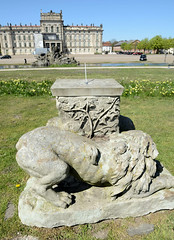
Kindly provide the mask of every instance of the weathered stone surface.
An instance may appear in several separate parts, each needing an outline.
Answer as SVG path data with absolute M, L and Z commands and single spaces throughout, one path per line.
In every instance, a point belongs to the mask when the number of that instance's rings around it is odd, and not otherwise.
M 148 234 L 153 231 L 154 231 L 154 225 L 152 224 L 143 223 L 139 225 L 134 227 L 129 227 L 127 231 L 129 236 L 133 236 L 137 235 Z
M 87 96 L 91 96 L 93 97 L 98 96 L 102 97 L 107 96 L 121 96 L 123 92 L 124 87 L 118 83 L 118 82 L 113 79 L 88 79 L 87 85 L 85 79 L 57 79 L 53 85 L 52 85 L 51 89 L 53 96 L 72 97 Z
M 112 187 L 107 187 L 103 188 L 97 187 L 92 187 L 82 191 L 73 193 L 75 197 L 75 203 L 66 209 L 59 208 L 54 206 L 48 202 L 43 198 L 37 195 L 32 191 L 30 191 L 30 187 L 33 184 L 32 179 L 30 179 L 25 190 L 21 195 L 19 201 L 19 216 L 23 224 L 33 226 L 51 228 L 64 225 L 68 226 L 72 226 L 78 224 L 90 223 L 94 223 L 100 221 L 100 220 L 116 218 L 135 217 L 142 216 L 147 214 L 161 210 L 174 208 L 174 189 L 166 190 L 162 190 L 148 197 L 139 199 L 133 198 L 135 199 L 126 200 L 123 196 L 113 201 L 109 198 L 107 198 Z
M 97 222 L 104 219 L 131 217 L 140 216 L 163 209 L 174 209 L 174 178 L 156 159 L 158 153 L 156 146 L 151 137 L 147 134 L 137 130 L 129 131 L 119 134 L 119 130 L 127 130 L 134 129 L 133 123 L 130 119 L 119 117 L 119 105 L 122 88 L 117 88 L 110 86 L 106 79 L 100 90 L 99 81 L 91 81 L 84 87 L 84 82 L 79 81 L 74 83 L 69 80 L 59 83 L 57 87 L 53 88 L 57 97 L 57 107 L 59 111 L 59 118 L 49 121 L 46 127 L 41 127 L 25 134 L 20 138 L 16 146 L 18 151 L 16 157 L 18 164 L 31 176 L 24 191 L 21 195 L 19 201 L 19 217 L 24 224 L 31 226 L 46 227 L 50 228 L 63 225 L 70 226 L 78 224 L 91 223 Z M 122 119 L 122 127 L 119 123 L 119 118 Z
M 75 132 L 81 135 L 91 138 L 95 136 L 103 137 L 105 135 L 109 135 L 115 133 L 119 133 L 119 126 L 120 104 L 120 97 L 123 91 L 123 86 L 113 79 L 89 79 L 87 83 L 84 79 L 57 79 L 51 88 L 53 96 L 56 96 L 56 105 L 58 110 L 59 118 L 59 128 L 64 129 L 68 131 Z
M 68 57 L 66 54 L 62 53 L 59 52 L 57 48 L 56 49 L 52 49 L 52 52 L 48 52 L 47 54 L 41 54 L 36 57 L 38 59 L 34 62 L 33 62 L 32 66 L 40 66 L 38 67 L 44 66 L 57 65 L 70 64 L 74 64 L 79 65 L 80 63 L 76 61 L 74 57 L 72 58 Z
M 80 130 L 78 124 L 71 125 L 68 121 L 63 121 L 61 117 L 55 117 L 50 119 L 49 119 L 47 123 L 47 126 L 51 126 L 58 127 L 63 130 L 77 132 L 80 136 Z M 120 115 L 119 118 L 119 123 L 117 128 L 115 129 L 118 129 L 119 127 L 119 131 L 120 133 L 126 131 L 135 130 L 135 126 L 133 122 L 130 118 L 126 117 L 127 116 Z M 83 133 L 84 135 L 84 130 Z
M 128 194 L 128 198 L 139 197 L 144 197 L 152 194 L 164 188 L 169 188 L 174 187 L 174 177 L 167 175 L 162 179 L 161 175 L 163 168 L 155 159 L 158 154 L 156 147 L 151 137 L 141 131 L 130 131 L 115 135 L 114 134 L 108 138 L 96 138 L 95 141 L 70 132 L 63 131 L 55 127 L 41 127 L 23 135 L 18 142 L 16 146 L 18 150 L 16 157 L 18 164 L 36 180 L 32 187 L 38 194 L 43 197 L 56 206 L 65 208 L 72 203 L 72 196 L 66 192 L 59 192 L 55 193 L 51 188 L 56 184 L 60 184 L 68 175 L 73 175 L 91 185 L 101 186 L 114 186 L 110 194 L 110 198 L 118 198 L 122 195 Z
M 56 105 L 58 110 L 59 116 L 59 127 L 61 126 L 65 130 L 78 133 L 80 135 L 86 136 L 90 138 L 97 136 L 104 137 L 102 136 L 109 135 L 115 133 L 119 133 L 119 130 L 120 98 L 118 97 L 63 97 L 56 97 Z
M 13 217 L 14 215 L 15 208 L 14 204 L 9 202 L 7 208 L 5 212 L 5 215 L 4 220 L 6 220 Z
M 109 230 L 108 229 L 105 229 L 101 230 L 97 232 L 92 234 L 92 236 L 98 239 L 107 239 L 108 234 Z

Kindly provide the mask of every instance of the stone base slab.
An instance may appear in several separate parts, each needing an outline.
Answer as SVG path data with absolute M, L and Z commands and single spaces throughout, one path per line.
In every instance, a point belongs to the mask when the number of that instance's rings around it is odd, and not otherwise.
M 18 209 L 19 211 L 19 216 L 23 224 L 30 226 L 35 226 L 40 227 L 51 228 L 65 225 L 66 226 L 71 226 L 79 224 L 91 223 L 95 223 L 102 220 L 109 219 L 117 218 L 136 217 L 145 215 L 161 210 L 170 209 L 174 209 L 174 188 L 159 191 L 152 195 L 148 197 L 136 199 L 125 200 L 121 197 L 113 201 L 110 197 L 107 197 L 109 194 L 112 187 L 107 187 L 103 188 L 97 187 L 91 187 L 87 189 L 73 194 L 75 197 L 75 203 L 66 209 L 59 208 L 54 206 L 41 197 L 37 195 L 27 186 L 20 196 Z
M 62 96 L 66 97 L 75 96 L 121 96 L 123 92 L 124 88 L 123 86 L 118 83 L 115 79 L 88 79 L 87 81 L 84 79 L 57 79 L 53 85 L 52 84 L 51 91 L 53 96 Z

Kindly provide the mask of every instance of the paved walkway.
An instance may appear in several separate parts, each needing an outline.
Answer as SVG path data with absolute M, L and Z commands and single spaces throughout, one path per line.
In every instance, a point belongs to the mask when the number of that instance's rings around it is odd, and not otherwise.
M 87 67 L 87 69 L 154 69 L 152 68 L 157 69 L 174 69 L 174 66 L 169 66 L 171 67 L 165 66 L 133 66 L 119 67 L 115 66 L 117 67 Z M 40 70 L 38 71 L 43 70 L 81 70 L 85 68 L 83 67 L 60 67 L 48 68 L 42 67 L 44 68 L 27 68 L 11 69 L 0 69 L 0 73 L 2 71 L 31 71 Z
M 75 59 L 81 63 L 125 63 L 136 62 L 140 62 L 139 60 L 140 56 L 138 55 L 128 55 L 108 54 L 103 54 L 105 55 L 97 54 L 99 55 L 93 54 L 80 54 L 74 55 L 72 54 L 68 56 L 71 57 L 75 57 Z M 31 64 L 31 63 L 35 61 L 36 59 L 34 55 L 15 55 L 10 59 L 0 59 L 0 65 L 3 64 L 24 64 L 24 59 L 27 59 L 27 63 Z M 171 54 L 167 54 L 165 59 L 165 55 L 163 54 L 154 54 L 150 55 L 147 55 L 147 63 L 164 63 L 164 62 L 168 63 L 172 63 L 174 60 L 174 56 Z
M 95 55 L 85 54 L 87 55 L 82 54 L 74 55 L 73 54 L 69 56 L 71 57 L 75 57 L 75 59 L 81 63 L 111 63 L 135 63 L 140 62 L 139 59 L 140 56 L 136 55 L 121 55 L 115 54 Z M 32 64 L 36 59 L 34 55 L 16 55 L 9 59 L 0 59 L 0 65 L 15 65 L 24 64 L 24 59 L 27 59 L 27 64 Z M 156 55 L 157 54 L 147 55 L 147 64 L 152 63 L 165 63 L 169 64 L 173 63 L 174 60 L 174 56 L 171 54 L 166 55 L 162 54 Z M 77 67 L 73 68 L 73 67 L 69 68 L 69 67 L 64 68 L 58 67 L 60 68 L 32 68 L 6 69 L 0 69 L 0 71 L 13 71 L 34 70 L 60 70 L 79 69 L 83 69 L 83 67 Z M 95 66 L 97 67 L 86 67 L 89 69 L 105 69 L 105 68 L 109 69 L 113 69 L 118 68 L 116 69 L 127 68 L 168 68 L 168 66 L 125 66 L 99 67 Z M 173 69 L 173 66 L 169 67 Z

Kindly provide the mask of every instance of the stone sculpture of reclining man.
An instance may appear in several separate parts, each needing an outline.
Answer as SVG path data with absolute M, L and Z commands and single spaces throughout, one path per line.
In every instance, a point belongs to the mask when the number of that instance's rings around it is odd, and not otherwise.
M 108 141 L 104 140 L 95 141 L 67 131 L 63 131 L 56 127 L 47 126 L 38 128 L 23 135 L 19 140 L 16 146 L 18 151 L 16 158 L 19 165 L 22 168 L 31 176 L 36 180 L 33 186 L 33 190 L 39 195 L 56 206 L 65 208 L 72 203 L 72 195 L 65 192 L 60 192 L 56 193 L 52 188 L 53 185 L 58 184 L 70 174 L 75 174 L 76 177 L 89 184 L 97 186 L 113 186 L 112 189 L 111 197 L 116 198 L 125 193 L 128 193 L 129 198 L 141 196 L 144 197 L 149 195 L 156 191 L 166 187 L 168 188 L 172 187 L 171 181 L 160 181 L 160 184 L 156 182 L 157 167 L 155 159 L 158 154 L 156 147 L 150 136 L 140 131 L 131 131 L 111 136 Z

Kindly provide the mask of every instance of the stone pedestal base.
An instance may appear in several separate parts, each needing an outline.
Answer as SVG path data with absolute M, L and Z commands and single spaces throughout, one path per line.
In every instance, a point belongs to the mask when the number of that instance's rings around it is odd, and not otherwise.
M 112 187 L 107 187 L 103 188 L 97 187 L 90 187 L 84 186 L 85 190 L 73 193 L 75 197 L 75 203 L 66 209 L 59 208 L 54 206 L 41 197 L 35 194 L 30 188 L 32 181 L 32 177 L 28 182 L 26 187 L 24 191 L 21 195 L 19 201 L 19 216 L 23 224 L 30 226 L 35 226 L 40 227 L 51 228 L 65 225 L 66 226 L 71 226 L 79 224 L 91 223 L 95 223 L 102 220 L 116 218 L 136 217 L 145 215 L 161 210 L 170 209 L 174 209 L 174 188 L 167 190 L 163 190 L 159 191 L 152 195 L 148 197 L 136 199 L 137 198 L 127 200 L 122 197 L 117 198 L 119 199 L 113 201 L 109 196 Z
M 101 137 L 115 133 L 119 133 L 119 128 L 120 102 L 120 97 L 122 93 L 124 88 L 117 82 L 113 79 L 90 79 L 86 83 L 84 79 L 57 79 L 51 88 L 53 96 L 56 96 L 56 104 L 61 121 L 64 129 L 71 131 L 90 138 L 95 137 L 93 136 Z

